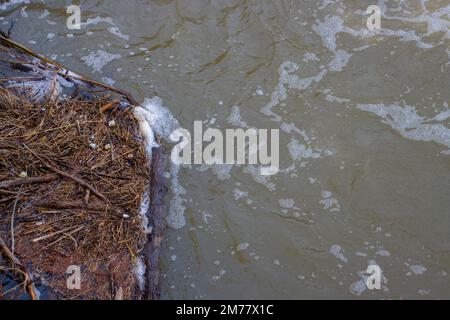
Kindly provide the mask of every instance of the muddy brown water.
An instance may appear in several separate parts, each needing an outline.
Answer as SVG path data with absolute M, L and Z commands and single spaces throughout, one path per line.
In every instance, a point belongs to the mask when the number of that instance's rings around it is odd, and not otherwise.
M 224 299 L 259 298 L 291 299 L 304 298 L 372 299 L 450 298 L 450 109 L 450 6 L 447 0 L 368 1 L 282 0 L 84 1 L 81 7 L 82 30 L 68 30 L 65 4 L 60 1 L 16 1 L 0 3 L 0 25 L 5 31 L 12 19 L 18 19 L 11 33 L 14 39 L 78 72 L 128 90 L 141 100 L 157 96 L 182 127 L 191 130 L 195 120 L 203 120 L 205 127 L 221 129 L 247 127 L 280 129 L 280 173 L 270 177 L 259 176 L 257 166 L 184 166 L 172 171 L 172 193 L 169 198 L 171 229 L 167 232 L 161 266 L 163 298 Z M 381 30 L 375 33 L 367 30 L 365 8 L 376 3 L 382 9 Z M 365 287 L 366 269 L 371 264 L 379 265 L 383 273 L 381 290 L 369 290 Z

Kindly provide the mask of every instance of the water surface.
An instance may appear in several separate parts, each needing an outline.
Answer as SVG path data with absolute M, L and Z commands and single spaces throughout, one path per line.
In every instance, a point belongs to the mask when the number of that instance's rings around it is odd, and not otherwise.
M 448 0 L 379 1 L 383 13 L 381 31 L 367 31 L 365 9 L 378 1 L 212 0 L 173 0 L 82 1 L 82 30 L 69 30 L 65 25 L 67 1 L 15 1 L 0 4 L 2 29 L 6 29 L 12 17 L 17 19 L 12 38 L 80 73 L 131 91 L 139 99 L 159 97 L 181 127 L 192 130 L 194 120 L 203 120 L 205 128 L 257 128 L 280 129 L 281 172 L 273 177 L 260 177 L 258 166 L 197 166 L 174 168 L 168 232 L 162 262 L 163 298 L 227 299 L 262 298 L 290 299 L 307 298 L 358 298 L 371 299 L 450 298 L 450 169 L 450 75 L 450 8 Z M 374 262 L 381 267 L 384 275 L 381 290 L 367 290 L 364 285 L 365 269 Z

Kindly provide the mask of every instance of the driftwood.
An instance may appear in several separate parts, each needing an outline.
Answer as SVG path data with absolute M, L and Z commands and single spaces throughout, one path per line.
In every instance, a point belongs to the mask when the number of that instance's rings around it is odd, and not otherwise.
M 144 298 L 148 300 L 156 300 L 160 298 L 160 291 L 159 280 L 160 276 L 159 267 L 159 257 L 161 250 L 161 246 L 164 236 L 164 231 L 166 224 L 165 215 L 166 211 L 166 207 L 164 203 L 164 198 L 168 190 L 164 174 L 167 161 L 162 147 L 158 148 L 153 148 L 150 175 L 150 186 L 151 184 L 150 196 L 151 200 L 149 209 L 147 214 L 152 231 L 148 237 L 148 241 L 144 249 L 144 254 L 147 268 L 146 275 L 146 281 L 147 279 L 145 294 Z

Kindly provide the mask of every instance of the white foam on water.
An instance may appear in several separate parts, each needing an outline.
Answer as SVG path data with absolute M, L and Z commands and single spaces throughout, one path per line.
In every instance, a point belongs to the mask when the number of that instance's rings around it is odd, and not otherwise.
M 264 176 L 260 174 L 260 170 L 257 166 L 249 165 L 243 168 L 243 172 L 251 174 L 255 182 L 259 183 L 265 186 L 268 190 L 273 191 L 277 190 L 276 189 L 276 184 L 272 183 L 269 176 Z
M 107 24 L 111 25 L 107 29 L 108 32 L 117 37 L 127 41 L 130 39 L 130 36 L 121 32 L 121 30 L 117 27 L 112 18 L 108 17 L 104 17 L 96 16 L 98 17 L 86 19 L 88 20 L 80 25 L 84 28 L 91 25 L 106 24 Z
M 255 94 L 259 96 L 263 96 L 264 95 L 264 91 L 261 89 L 257 89 L 255 92 Z
M 369 255 L 367 253 L 361 252 L 356 252 L 355 255 L 359 257 L 366 257 Z
M 412 273 L 416 275 L 423 275 L 427 270 L 427 268 L 421 265 L 412 265 L 408 267 Z
M 143 195 L 143 199 L 140 206 L 140 210 L 139 213 L 142 220 L 142 226 L 146 235 L 150 234 L 152 232 L 152 228 L 149 226 L 149 222 L 147 214 L 150 206 L 150 202 L 149 191 L 148 189 Z
M 271 101 L 265 106 L 261 110 L 262 113 L 272 118 L 272 120 L 278 122 L 282 120 L 281 116 L 273 112 L 272 108 L 274 108 L 287 99 L 287 89 L 306 90 L 312 83 L 321 81 L 327 71 L 323 70 L 314 76 L 305 78 L 301 78 L 297 75 L 293 73 L 299 70 L 299 65 L 295 63 L 290 61 L 286 61 L 281 64 L 278 71 L 279 75 L 279 78 L 277 86 L 271 95 Z
M 384 249 L 382 249 L 378 250 L 375 254 L 376 255 L 384 257 L 388 257 L 390 256 L 390 252 Z
M 150 99 L 145 99 L 142 107 L 148 111 L 147 118 L 154 131 L 164 139 L 170 142 L 170 135 L 176 130 L 180 128 L 180 126 L 178 122 L 168 108 L 164 106 L 161 98 L 157 97 L 154 97 Z
M 97 50 L 97 52 L 93 52 L 89 53 L 89 55 L 81 57 L 81 60 L 88 66 L 93 68 L 93 72 L 100 72 L 100 74 L 104 66 L 105 66 L 112 61 L 121 58 L 121 54 L 113 54 L 108 52 L 104 50 Z
M 350 285 L 349 289 L 352 294 L 356 296 L 360 296 L 368 289 L 367 285 L 367 281 L 369 277 L 367 273 L 367 268 L 366 270 L 358 272 L 360 279 Z M 387 286 L 388 280 L 385 276 L 381 269 L 381 287 L 384 292 L 390 291 L 389 290 Z M 369 262 L 368 260 L 368 266 L 380 266 L 374 260 L 370 260 Z
M 229 117 L 227 118 L 227 122 L 232 125 L 234 126 L 246 128 L 248 127 L 248 124 L 244 121 L 242 120 L 240 112 L 240 108 L 237 106 L 233 106 L 230 113 Z
M 401 106 L 397 104 L 389 105 L 387 106 L 383 104 L 357 104 L 358 109 L 372 113 L 383 119 L 382 122 L 389 125 L 393 129 L 400 133 L 405 138 L 417 141 L 435 142 L 445 146 L 450 149 L 450 129 L 440 122 L 444 121 L 450 117 L 450 111 L 448 110 L 442 112 L 431 118 L 427 118 L 419 115 L 414 107 L 406 105 L 407 106 Z
M 320 61 L 320 60 L 315 53 L 309 52 L 308 52 L 304 54 L 303 58 L 303 62 L 308 63 L 308 62 L 312 62 L 316 61 L 316 62 Z
M 319 7 L 317 8 L 320 10 L 321 10 L 330 5 L 333 5 L 335 2 L 335 0 L 322 0 L 322 1 Z
M 259 111 L 273 120 L 271 121 L 280 122 L 280 129 L 287 133 L 292 134 L 291 141 L 287 146 L 294 163 L 287 168 L 279 171 L 282 173 L 288 173 L 296 170 L 296 161 L 301 161 L 307 159 L 317 159 L 321 157 L 322 150 L 316 150 L 311 147 L 311 140 L 304 130 L 299 129 L 294 123 L 281 122 L 284 119 L 272 110 L 288 98 L 288 90 L 306 90 L 314 83 L 320 82 L 329 70 L 324 69 L 314 76 L 303 78 L 294 73 L 300 69 L 299 65 L 290 61 L 286 61 L 281 64 L 278 71 L 279 75 L 278 83 L 271 95 L 270 102 Z M 344 52 L 341 52 L 342 57 L 340 61 L 333 61 L 332 66 L 337 70 L 348 62 Z M 308 60 L 318 58 L 314 55 L 308 53 L 304 58 Z M 300 143 L 294 136 L 296 134 L 300 135 L 303 139 L 305 144 Z M 301 167 L 305 166 L 306 162 L 302 161 Z M 261 183 L 261 179 L 255 179 L 256 181 Z M 270 185 L 269 188 L 275 187 Z
M 29 4 L 30 2 L 30 0 L 9 0 L 4 3 L 0 4 L 0 10 L 7 10 L 9 7 L 14 6 L 21 4 Z
M 91 25 L 95 25 L 103 23 L 111 24 L 113 27 L 114 23 L 111 17 L 102 17 L 98 16 L 94 18 L 88 18 L 85 23 L 81 23 L 81 26 L 84 27 Z
M 134 115 L 138 122 L 139 123 L 141 136 L 144 140 L 146 145 L 146 151 L 149 164 L 152 158 L 152 148 L 159 146 L 156 142 L 154 132 L 146 118 L 147 111 L 141 107 L 135 107 L 133 110 Z M 149 226 L 148 216 L 147 216 L 150 205 L 149 189 L 143 194 L 143 199 L 140 206 L 140 214 L 142 221 L 142 228 L 147 235 L 151 230 Z M 145 290 L 145 284 L 144 280 L 146 271 L 146 268 L 143 256 L 139 256 L 136 262 L 134 270 L 134 275 L 135 273 L 141 291 Z
M 330 71 L 338 72 L 343 70 L 343 69 L 349 62 L 352 56 L 353 55 L 343 50 L 339 50 L 335 52 L 335 57 L 328 65 L 328 67 Z
M 318 159 L 322 158 L 324 156 L 330 156 L 334 154 L 334 152 L 330 150 L 325 149 L 312 145 L 317 139 L 308 135 L 305 130 L 298 129 L 294 124 L 283 122 L 280 127 L 282 131 L 292 135 L 290 141 L 287 146 L 288 151 L 293 161 L 293 162 L 289 167 L 285 169 L 281 169 L 280 172 L 284 173 L 295 172 L 297 171 L 297 162 L 300 162 L 300 168 L 303 168 L 309 164 L 309 160 Z M 299 135 L 302 139 L 304 143 L 301 143 L 295 136 L 295 134 Z
M 47 9 L 43 9 L 45 10 L 38 16 L 39 19 L 43 19 L 47 18 L 50 14 L 50 13 Z
M 350 291 L 353 295 L 358 296 L 362 295 L 366 290 L 367 288 L 366 281 L 367 283 L 368 276 L 362 275 L 361 274 L 361 279 L 351 284 L 349 290 L 350 288 Z
M 279 201 L 280 207 L 284 208 L 285 209 L 292 209 L 295 205 L 295 201 L 292 199 L 280 199 Z
M 218 274 L 213 276 L 212 278 L 214 281 L 218 281 L 219 280 L 226 274 L 226 270 L 222 270 L 224 269 L 220 270 L 219 270 Z
M 242 251 L 247 250 L 250 246 L 250 244 L 248 243 L 243 243 L 239 244 L 236 248 L 236 251 Z
M 335 244 L 331 246 L 329 250 L 329 253 L 336 257 L 338 259 L 345 263 L 349 262 L 348 261 L 348 259 L 344 256 L 342 247 L 339 245 Z
M 234 166 L 233 164 L 215 164 L 211 165 L 203 164 L 199 166 L 198 165 L 197 170 L 201 172 L 205 172 L 209 170 L 211 170 L 214 175 L 220 180 L 227 180 L 231 178 L 231 172 Z M 235 165 L 238 166 L 240 165 Z
M 143 255 L 136 258 L 138 259 L 137 260 L 136 263 L 134 267 L 134 272 L 135 276 L 136 276 L 140 291 L 143 292 L 145 289 L 145 282 L 146 266 Z
M 420 23 L 427 23 L 427 31 L 423 36 L 429 36 L 435 33 L 444 33 L 447 39 L 450 39 L 450 5 L 445 6 L 436 11 L 431 13 L 423 8 L 425 12 L 422 13 L 414 17 L 410 17 L 390 16 L 384 13 L 383 19 L 390 20 L 396 20 L 405 22 Z
M 342 104 L 350 102 L 352 100 L 346 99 L 348 98 L 343 98 L 335 96 L 330 89 L 326 89 L 325 91 L 324 89 L 325 96 L 325 100 L 332 103 L 337 103 Z
M 278 71 L 279 75 L 278 83 L 271 95 L 270 102 L 263 107 L 260 112 L 270 117 L 272 121 L 281 123 L 280 129 L 287 133 L 292 134 L 291 141 L 287 146 L 294 163 L 286 169 L 279 170 L 280 172 L 288 173 L 296 170 L 296 161 L 302 161 L 300 165 L 303 167 L 308 163 L 303 160 L 308 159 L 317 159 L 321 157 L 323 150 L 315 149 L 311 146 L 311 140 L 304 130 L 299 129 L 294 123 L 281 122 L 283 120 L 281 116 L 272 110 L 288 98 L 288 90 L 306 90 L 314 83 L 319 83 L 327 73 L 329 69 L 324 69 L 314 76 L 303 78 L 294 73 L 300 69 L 299 65 L 290 61 L 286 61 L 281 64 Z M 335 71 L 341 70 L 349 61 L 351 55 L 342 50 L 336 60 L 332 61 L 329 66 L 330 70 Z M 300 135 L 303 139 L 305 144 L 294 138 L 294 134 Z M 314 59 L 314 56 L 308 54 L 305 59 Z M 328 156 L 331 152 L 325 152 Z
M 233 191 L 233 195 L 235 200 L 238 200 L 242 198 L 246 198 L 248 197 L 248 193 L 247 191 L 243 191 L 237 188 L 236 187 Z
M 291 123 L 284 122 L 280 124 L 280 129 L 284 132 L 291 134 L 297 133 L 298 134 L 302 137 L 307 144 L 310 144 L 310 141 L 311 139 L 304 129 L 302 130 L 296 127 L 295 124 Z
M 108 77 L 102 77 L 101 81 L 106 84 L 112 86 L 114 85 L 116 81 Z
M 27 6 L 25 6 L 21 8 L 20 13 L 23 18 L 27 18 L 29 17 L 27 11 L 26 13 Z
M 292 137 L 290 142 L 288 145 L 288 150 L 292 159 L 295 161 L 299 161 L 305 159 L 317 159 L 321 157 L 321 155 L 320 151 L 315 150 L 309 146 L 302 144 L 296 139 Z
M 112 34 L 120 38 L 128 41 L 130 38 L 130 36 L 122 33 L 118 27 L 112 26 L 113 27 L 108 27 L 108 29 L 107 30 Z
M 325 210 L 329 210 L 331 212 L 339 212 L 340 210 L 340 205 L 337 199 L 332 198 L 332 193 L 329 191 L 323 191 L 322 190 L 321 195 L 323 199 L 319 201 L 319 204 L 323 205 L 323 206 Z
M 338 16 L 326 16 L 323 22 L 322 21 L 318 21 L 314 24 L 312 28 L 321 38 L 324 46 L 332 52 L 336 52 L 337 47 L 336 40 L 336 35 L 344 30 L 344 22 L 342 18 Z
M 143 124 L 144 128 L 144 131 L 148 131 L 147 126 L 156 134 L 169 143 L 171 142 L 170 137 L 172 133 L 180 127 L 178 122 L 169 110 L 163 104 L 161 98 L 155 96 L 154 98 L 145 100 L 142 106 L 138 111 L 138 115 L 142 114 L 145 119 L 147 124 Z M 179 229 L 185 226 L 186 222 L 184 216 L 185 207 L 184 205 L 185 201 L 182 197 L 186 192 L 185 188 L 180 184 L 179 179 L 180 166 L 179 166 L 171 162 L 171 191 L 173 196 L 170 202 L 169 212 L 167 220 L 169 226 L 175 229 Z M 149 147 L 153 148 L 156 142 L 149 138 Z
M 148 161 L 151 161 L 153 148 L 160 146 L 155 138 L 155 134 L 162 138 L 167 142 L 170 142 L 170 136 L 172 132 L 179 128 L 178 122 L 167 108 L 163 106 L 162 101 L 159 97 L 154 97 L 150 99 L 145 99 L 143 104 L 133 109 L 134 114 L 139 124 L 141 135 L 145 142 Z M 172 163 L 170 171 L 172 198 L 170 202 L 169 213 L 167 218 L 167 222 L 170 227 L 177 229 L 181 228 L 186 224 L 184 216 L 185 209 L 184 204 L 185 200 L 181 196 L 187 192 L 179 182 L 179 173 L 180 167 Z M 150 202 L 148 190 L 144 195 L 140 210 L 144 232 L 148 234 L 152 232 L 151 227 L 149 227 L 147 214 L 151 203 Z M 140 256 L 137 261 L 135 267 L 135 274 L 139 283 L 140 289 L 144 291 L 144 281 L 146 269 L 144 257 Z
M 418 47 L 422 49 L 432 49 L 434 45 L 422 39 L 436 33 L 444 33 L 446 39 L 450 39 L 450 5 L 439 9 L 439 10 L 431 13 L 425 10 L 417 16 L 409 17 L 389 16 L 386 11 L 386 7 L 383 0 L 378 2 L 381 7 L 383 12 L 382 20 L 396 20 L 402 22 L 422 24 L 427 23 L 427 32 L 423 34 L 417 34 L 415 30 L 407 30 L 407 25 L 403 29 L 393 30 L 382 26 L 380 30 L 372 31 L 366 28 L 356 30 L 345 25 L 342 17 L 337 15 L 326 15 L 323 21 L 316 21 L 312 28 L 321 38 L 324 46 L 332 52 L 337 53 L 337 35 L 340 33 L 345 33 L 358 38 L 365 38 L 378 37 L 378 39 L 383 40 L 383 37 L 393 37 L 398 38 L 402 41 L 408 41 L 415 42 Z M 366 15 L 365 12 L 358 11 L 357 14 Z

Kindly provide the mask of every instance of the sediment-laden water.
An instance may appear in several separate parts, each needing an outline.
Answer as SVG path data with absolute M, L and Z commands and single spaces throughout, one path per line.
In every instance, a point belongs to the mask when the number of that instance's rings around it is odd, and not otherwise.
M 139 99 L 158 97 L 147 101 L 146 106 L 157 117 L 149 120 L 156 131 L 166 138 L 179 126 L 193 131 L 194 121 L 202 120 L 204 128 L 249 128 L 280 129 L 280 173 L 261 177 L 258 165 L 172 166 L 169 224 L 162 265 L 163 298 L 364 298 L 369 299 L 450 298 L 450 95 L 450 6 L 448 0 L 363 1 L 295 0 L 171 0 L 84 1 L 81 7 L 82 29 L 70 30 L 66 25 L 68 2 L 15 0 L 0 3 L 0 26 L 6 31 L 12 19 L 18 19 L 12 31 L 12 38 L 80 73 L 131 91 Z M 369 291 L 365 284 L 367 267 L 376 264 L 382 268 L 382 289 Z M 381 30 L 368 31 L 366 8 L 374 3 L 382 10 Z

